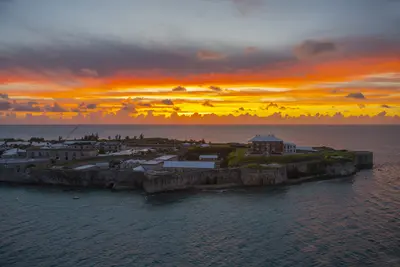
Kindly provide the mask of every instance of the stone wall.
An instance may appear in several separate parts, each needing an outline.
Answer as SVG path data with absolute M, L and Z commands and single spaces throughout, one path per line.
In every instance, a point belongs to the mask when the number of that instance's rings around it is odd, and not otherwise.
M 242 170 L 241 175 L 241 180 L 243 185 L 248 186 L 260 186 L 280 184 L 284 183 L 287 179 L 287 174 L 285 166 L 279 168 L 263 169 L 251 169 L 247 168 Z
M 365 151 L 355 151 L 355 164 L 358 169 L 371 169 L 373 166 L 373 152 Z
M 116 188 L 114 189 L 126 188 L 133 189 L 142 187 L 144 176 L 143 172 L 137 172 L 130 170 L 88 170 L 84 171 L 72 170 L 61 170 L 39 169 L 32 169 L 30 173 L 18 173 L 11 169 L 0 169 L 0 182 L 21 183 L 25 184 L 52 185 L 84 187 L 103 188 Z
M 152 193 L 186 189 L 190 189 L 200 185 L 212 185 L 235 184 L 242 184 L 241 177 L 241 169 L 217 169 L 219 170 L 214 170 L 186 172 L 181 173 L 152 176 L 145 179 L 143 183 L 143 189 L 148 193 Z

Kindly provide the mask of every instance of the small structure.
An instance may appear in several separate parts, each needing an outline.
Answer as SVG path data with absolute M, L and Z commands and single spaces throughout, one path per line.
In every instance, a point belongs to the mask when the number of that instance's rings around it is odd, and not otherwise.
M 217 165 L 216 166 L 216 162 L 210 161 L 168 161 L 164 162 L 163 167 L 166 170 L 176 171 L 178 172 L 194 170 L 195 170 L 216 169 Z
M 276 154 L 283 154 L 284 152 L 284 144 L 283 140 L 278 138 L 271 134 L 265 136 L 259 135 L 254 136 L 253 138 L 248 141 L 251 143 L 251 152 L 255 154 L 269 154 L 267 155 Z
M 219 155 L 200 155 L 199 158 L 200 161 L 217 161 L 219 157 L 217 156 Z
M 289 142 L 284 142 L 284 153 L 287 154 L 292 154 L 296 153 L 296 144 Z

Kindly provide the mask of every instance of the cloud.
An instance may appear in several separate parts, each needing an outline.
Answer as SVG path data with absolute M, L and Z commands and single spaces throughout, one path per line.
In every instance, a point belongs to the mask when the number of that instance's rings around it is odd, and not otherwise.
M 98 75 L 97 71 L 92 69 L 83 68 L 82 70 L 81 68 L 81 72 L 84 76 L 97 77 Z
M 197 58 L 201 60 L 220 60 L 226 58 L 226 55 L 218 52 L 216 52 L 209 50 L 201 50 L 197 52 Z
M 27 45 L 2 45 L 6 49 L 0 50 L 0 59 L 4 58 L 7 60 L 0 60 L 0 71 L 8 71 L 13 73 L 17 70 L 21 70 L 18 76 L 31 76 L 34 74 L 62 83 L 67 86 L 80 86 L 82 81 L 77 78 L 91 78 L 96 76 L 96 81 L 103 77 L 112 77 L 116 74 L 125 73 L 130 74 L 139 72 L 139 78 L 146 78 L 149 72 L 154 75 L 160 74 L 171 75 L 175 77 L 190 74 L 217 73 L 229 73 L 236 70 L 249 70 L 270 65 L 287 60 L 293 60 L 293 55 L 288 51 L 283 52 L 269 51 L 264 51 L 257 53 L 257 57 L 251 57 L 243 53 L 242 49 L 228 48 L 230 56 L 209 50 L 200 50 L 195 47 L 188 46 L 182 49 L 151 45 L 144 46 L 130 43 L 123 43 L 116 40 L 112 41 L 79 35 L 80 41 L 69 44 L 58 42 L 53 45 L 32 47 Z M 193 57 L 194 52 L 197 56 Z
M 269 110 L 271 108 L 279 108 L 278 104 L 274 103 L 270 102 L 272 103 L 269 103 L 269 104 L 265 106 L 260 108 L 260 109 L 265 110 Z
M 97 104 L 88 104 L 87 107 L 87 109 L 96 109 L 97 108 Z
M 175 107 L 177 106 L 173 107 L 173 110 L 176 111 L 181 111 L 181 108 L 179 107 Z
M 208 100 L 207 100 L 201 104 L 204 106 L 210 107 L 214 107 L 214 105 Z
M 209 90 L 210 89 L 217 92 L 221 92 L 222 90 L 223 89 L 217 86 L 209 86 Z
M 250 47 L 246 47 L 245 49 L 245 53 L 247 54 L 251 54 L 257 52 L 259 49 L 257 47 L 251 46 Z
M 161 101 L 162 104 L 167 105 L 174 105 L 173 101 L 170 99 L 165 99 Z
M 56 102 L 54 102 L 52 106 L 49 105 L 45 106 L 45 110 L 49 112 L 64 112 L 68 111 Z
M 347 98 L 362 99 L 366 99 L 366 97 L 360 92 L 358 93 L 350 93 L 346 96 Z
M 7 101 L 0 101 L 0 110 L 5 111 L 10 109 L 11 108 L 11 104 Z
M 9 98 L 8 94 L 2 93 L 0 93 L 0 99 L 9 99 Z
M 246 16 L 250 15 L 257 11 L 261 10 L 261 9 L 264 5 L 265 1 L 263 0 L 231 0 L 241 15 Z
M 380 106 L 383 108 L 387 108 L 387 109 L 391 108 L 391 106 L 384 104 Z
M 367 106 L 363 104 L 362 104 L 358 104 L 358 107 L 361 109 L 363 109 Z
M 240 106 L 239 111 L 244 111 L 245 110 L 242 106 L 241 108 Z
M 142 102 L 138 103 L 138 106 L 145 107 L 152 107 L 152 104 L 151 103 L 147 103 Z
M 294 52 L 296 56 L 300 59 L 304 59 L 317 57 L 321 55 L 329 54 L 338 50 L 337 45 L 333 42 L 325 41 L 307 40 L 295 47 Z
M 172 91 L 177 92 L 185 92 L 188 90 L 184 87 L 182 86 L 178 86 L 174 88 L 173 87 Z
M 38 106 L 34 104 L 27 103 L 25 104 L 16 104 L 12 105 L 12 110 L 18 112 L 39 112 L 43 110 Z
M 122 105 L 121 109 L 117 112 L 118 114 L 123 113 L 129 113 L 127 114 L 133 113 L 137 113 L 137 111 L 135 105 L 131 103 L 122 103 Z

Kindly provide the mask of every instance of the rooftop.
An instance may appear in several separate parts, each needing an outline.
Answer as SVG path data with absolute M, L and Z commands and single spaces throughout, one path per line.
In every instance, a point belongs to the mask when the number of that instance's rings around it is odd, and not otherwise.
M 268 134 L 270 135 L 257 135 L 250 139 L 249 142 L 283 142 L 283 140 L 276 137 L 272 134 Z
M 199 161 L 165 161 L 163 167 L 166 168 L 180 168 L 199 169 L 214 169 L 216 165 L 215 166 L 215 162 Z
M 218 155 L 201 155 L 200 154 L 199 159 L 218 159 Z
M 49 159 L 20 159 L 16 158 L 14 159 L 0 159 L 0 164 L 23 164 L 27 163 L 44 162 L 49 161 Z

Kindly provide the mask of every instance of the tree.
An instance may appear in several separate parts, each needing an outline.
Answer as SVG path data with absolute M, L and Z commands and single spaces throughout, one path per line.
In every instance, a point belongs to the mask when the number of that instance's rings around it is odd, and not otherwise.
M 136 134 L 133 138 L 135 141 L 137 138 Z
M 140 135 L 140 139 L 144 139 L 144 136 L 142 132 Z
M 58 139 L 60 141 L 62 141 L 62 136 L 59 136 Z
M 111 136 L 108 136 L 108 140 L 111 140 Z
M 130 138 L 131 137 L 127 136 L 126 135 L 125 140 L 130 140 Z

